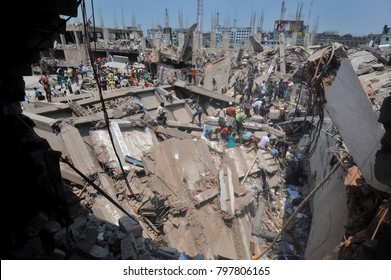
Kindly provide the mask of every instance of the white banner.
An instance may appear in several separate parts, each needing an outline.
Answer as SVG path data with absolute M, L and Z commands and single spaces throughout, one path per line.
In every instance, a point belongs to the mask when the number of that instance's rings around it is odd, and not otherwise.
M 19 261 L 1 260 L 1 280 L 21 279 L 36 280 L 54 280 L 89 279 L 100 280 L 151 279 L 157 280 L 192 279 L 222 279 L 226 280 L 233 279 L 289 279 L 312 280 L 320 278 L 366 280 L 384 277 L 389 274 L 390 261 L 332 261 L 276 260 L 272 261 L 256 260 L 251 261 L 239 260 L 224 260 L 220 261 L 204 260 L 188 260 L 168 261 L 164 260 L 152 261 L 116 261 L 90 260 L 76 261 L 70 260 L 60 261 L 56 260 L 50 261 L 37 261 L 33 260 Z

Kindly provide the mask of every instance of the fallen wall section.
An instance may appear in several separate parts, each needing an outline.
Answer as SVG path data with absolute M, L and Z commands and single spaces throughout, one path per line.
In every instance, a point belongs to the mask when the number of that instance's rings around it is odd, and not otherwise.
M 380 140 L 386 131 L 377 120 L 379 116 L 373 111 L 371 103 L 363 89 L 357 76 L 349 60 L 342 60 L 334 81 L 329 86 L 325 86 L 325 96 L 327 101 L 325 107 L 337 128 L 345 143 L 368 184 L 380 191 L 391 193 L 391 187 L 385 185 L 381 183 L 376 179 L 374 174 L 375 156 L 377 150 L 380 149 Z

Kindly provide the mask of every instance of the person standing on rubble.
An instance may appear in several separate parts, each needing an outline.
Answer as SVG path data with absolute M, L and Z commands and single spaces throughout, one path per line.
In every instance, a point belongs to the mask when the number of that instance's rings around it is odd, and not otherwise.
M 217 89 L 216 81 L 214 77 L 212 80 L 212 87 L 213 91 L 216 91 Z
M 242 138 L 244 126 L 244 122 L 247 118 L 246 114 L 242 112 L 240 112 L 240 113 L 236 115 L 236 126 L 237 132 L 239 136 L 240 141 L 240 145 L 242 142 Z
M 283 99 L 284 97 L 284 93 L 286 88 L 286 84 L 284 83 L 283 79 L 280 79 L 279 83 L 278 84 L 278 97 L 279 99 Z
M 45 71 L 43 71 L 41 76 L 39 80 L 39 82 L 42 86 L 43 85 L 46 95 L 47 100 L 48 102 L 52 102 L 51 96 L 52 96 L 51 88 L 50 87 L 49 80 Z
M 195 87 L 196 85 L 196 80 L 197 70 L 194 64 L 191 70 L 192 80 Z
M 186 68 L 186 75 L 189 86 L 190 85 L 192 81 L 192 69 L 188 68 Z
M 161 102 L 157 109 L 157 119 L 158 123 L 159 123 L 165 126 L 167 121 L 166 110 L 165 111 L 165 106 L 164 102 Z
M 252 116 L 251 113 L 252 106 L 253 100 L 252 96 L 249 94 L 247 94 L 247 99 L 246 97 L 243 101 L 243 105 L 244 113 L 246 114 L 247 118 L 250 118 Z
M 62 88 L 64 73 L 64 69 L 61 67 L 59 67 L 56 72 L 57 74 L 57 84 L 60 88 L 61 90 Z
M 284 122 L 282 121 L 286 121 L 288 113 L 287 106 L 283 106 L 285 107 L 280 108 L 279 115 L 279 121 Z
M 78 73 L 80 74 L 82 79 L 84 79 L 86 75 L 85 71 L 84 70 L 84 65 L 82 63 L 82 61 L 81 61 L 78 67 Z
M 68 90 L 70 94 L 73 94 L 72 81 L 70 78 L 68 78 L 66 83 L 67 87 Z
M 203 110 L 200 104 L 198 104 L 194 99 L 191 106 L 191 108 L 195 110 L 195 111 L 192 116 L 192 120 L 191 123 L 193 124 L 196 117 L 198 116 L 198 125 L 201 126 L 201 117 L 203 113 Z

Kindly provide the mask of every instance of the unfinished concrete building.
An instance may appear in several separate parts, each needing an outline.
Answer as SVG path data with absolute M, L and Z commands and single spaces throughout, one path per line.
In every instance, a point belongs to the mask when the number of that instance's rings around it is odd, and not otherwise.
M 50 102 L 31 99 L 23 101 L 23 94 L 38 86 L 36 76 L 28 77 L 19 69 L 33 58 L 32 54 L 50 48 L 36 49 L 32 43 L 9 32 L 23 56 L 5 58 L 18 67 L 16 81 L 24 81 L 21 94 L 8 72 L 2 72 L 2 127 L 7 131 L 5 155 L 7 164 L 3 172 L 10 180 L 3 197 L 9 198 L 14 202 L 11 206 L 3 204 L 2 216 L 7 225 L 2 243 L 2 259 L 111 259 L 134 260 L 157 259 L 239 259 L 243 260 L 282 259 L 390 259 L 391 246 L 389 209 L 390 205 L 389 122 L 379 122 L 379 115 L 390 110 L 383 105 L 391 89 L 391 73 L 389 65 L 365 50 L 346 50 L 340 44 L 331 44 L 313 53 L 300 47 L 285 48 L 259 48 L 255 51 L 193 49 L 193 35 L 189 32 L 182 49 L 145 49 L 150 59 L 162 66 L 160 79 L 149 86 L 125 86 L 103 91 L 93 70 L 78 84 L 74 93 L 56 97 Z M 268 134 L 273 141 L 290 144 L 286 154 L 288 158 L 278 158 L 269 151 L 258 148 L 242 137 L 235 147 L 228 147 L 226 141 L 211 138 L 208 132 L 218 126 L 223 108 L 236 104 L 239 115 L 240 96 L 247 87 L 257 95 L 264 81 L 276 81 L 288 79 L 293 84 L 288 97 L 275 99 L 267 117 L 254 114 L 243 122 L 244 131 L 259 139 Z M 175 78 L 178 69 L 185 71 L 194 60 L 205 84 L 191 83 L 184 77 Z M 192 125 L 194 100 L 203 107 L 202 126 Z M 158 108 L 164 101 L 167 120 L 164 126 L 157 121 Z M 30 3 L 24 20 L 31 20 L 40 10 Z M 290 112 L 285 120 L 280 119 L 280 110 L 286 106 Z M 80 59 L 68 52 L 67 64 Z M 29 26 L 38 39 L 46 34 L 37 33 L 36 26 Z M 184 69 L 172 67 L 173 61 L 184 63 Z M 63 8 L 62 13 L 75 16 L 75 11 Z M 217 81 L 218 91 L 211 87 L 213 77 Z M 176 92 L 171 102 L 167 98 L 172 91 Z M 50 15 L 57 19 L 59 13 L 54 10 Z

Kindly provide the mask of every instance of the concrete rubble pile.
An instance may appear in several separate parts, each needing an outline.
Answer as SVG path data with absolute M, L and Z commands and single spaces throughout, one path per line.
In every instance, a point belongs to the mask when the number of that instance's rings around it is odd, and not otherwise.
M 346 51 L 340 46 L 331 46 L 336 63 L 322 73 L 322 85 L 313 83 L 314 69 L 328 66 L 321 54 L 293 46 L 286 49 L 283 67 L 277 47 L 268 48 L 229 50 L 199 48 L 192 53 L 192 61 L 181 61 L 183 52 L 175 47 L 162 45 L 143 50 L 143 70 L 155 63 L 159 78 L 158 86 L 139 86 L 106 90 L 103 95 L 110 120 L 107 124 L 95 81 L 81 86 L 78 94 L 61 97 L 51 104 L 35 101 L 24 104 L 25 114 L 36 122 L 35 132 L 46 140 L 92 182 L 87 182 L 62 161 L 60 167 L 62 176 L 73 195 L 72 202 L 78 201 L 84 207 L 77 211 L 74 203 L 71 224 L 67 226 L 42 214 L 32 221 L 31 242 L 15 256 L 26 255 L 30 258 L 91 259 L 302 259 L 372 258 L 363 252 L 365 248 L 377 249 L 368 236 L 377 232 L 376 223 L 385 223 L 389 188 L 378 182 L 368 168 L 374 159 L 368 150 L 376 147 L 383 131 L 376 119 L 382 100 L 390 92 L 391 80 L 389 66 L 379 62 L 376 57 L 365 51 Z M 223 139 L 213 140 L 206 136 L 206 128 L 217 126 L 221 110 L 232 102 L 240 113 L 240 96 L 249 91 L 260 96 L 263 82 L 276 83 L 285 80 L 288 88 L 284 96 L 269 98 L 271 105 L 268 115 L 253 114 L 244 121 L 244 131 L 259 139 L 268 134 L 273 143 L 280 142 L 287 146 L 283 158 L 243 142 L 229 149 Z M 307 203 L 312 190 L 345 155 L 350 155 L 342 164 L 346 168 L 355 168 L 361 175 L 342 184 L 340 178 L 347 176 L 340 169 L 330 180 L 329 186 L 312 197 L 311 205 Z M 347 122 L 354 114 L 342 106 L 353 103 L 367 115 L 362 126 L 372 129 L 366 133 L 376 136 L 374 140 L 352 141 L 361 137 Z M 205 109 L 200 128 L 191 122 L 193 113 L 190 100 L 197 100 Z M 99 48 L 112 49 L 134 48 L 126 42 L 120 40 L 110 43 L 98 41 Z M 157 107 L 164 101 L 168 117 L 166 125 L 159 125 L 156 120 Z M 194 63 L 197 70 L 197 77 L 194 84 L 185 80 Z M 349 93 L 341 96 L 341 92 L 366 92 L 364 97 L 350 98 Z M 49 253 L 40 242 L 49 241 L 56 244 Z M 165 96 L 172 91 L 176 92 L 174 101 L 168 102 Z M 217 89 L 212 88 L 212 78 L 217 80 Z M 108 201 L 97 187 L 114 200 Z M 287 110 L 287 115 L 281 118 L 281 109 Z M 342 217 L 344 213 L 350 218 L 347 222 Z M 341 243 L 344 234 L 350 238 Z M 363 200 L 366 207 L 362 209 L 359 205 Z M 128 216 L 117 207 L 124 207 Z M 178 68 L 177 62 L 182 62 L 184 67 Z M 333 251 L 337 246 L 340 256 Z M 325 106 L 329 114 L 322 113 Z

